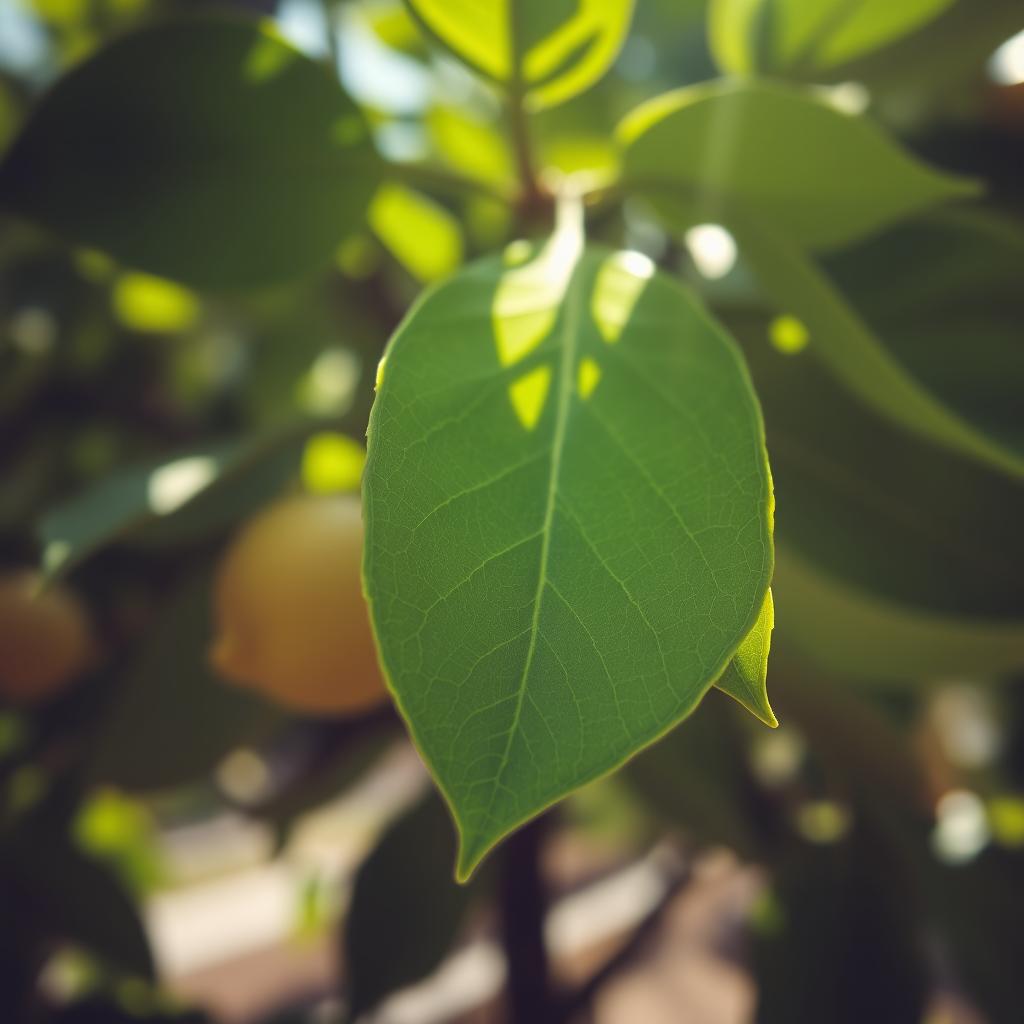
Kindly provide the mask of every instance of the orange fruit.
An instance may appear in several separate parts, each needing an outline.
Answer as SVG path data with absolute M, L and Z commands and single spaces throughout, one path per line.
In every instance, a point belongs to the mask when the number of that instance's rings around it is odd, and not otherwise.
M 211 663 L 227 680 L 250 687 L 292 709 L 306 713 L 354 713 L 367 710 L 387 699 L 387 691 L 378 662 L 361 583 L 363 529 L 357 495 L 301 495 L 277 501 L 254 517 L 230 545 L 220 565 L 215 592 L 216 637 L 211 652 Z
M 66 587 L 55 583 L 43 590 L 41 574 L 34 569 L 22 569 L 0 575 L 0 701 L 19 706 L 30 706 L 44 701 L 60 692 L 89 662 L 93 648 L 91 630 L 85 610 L 78 598 Z

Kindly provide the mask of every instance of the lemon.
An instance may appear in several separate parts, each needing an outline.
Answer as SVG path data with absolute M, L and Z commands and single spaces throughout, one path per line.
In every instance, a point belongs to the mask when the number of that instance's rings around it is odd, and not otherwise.
M 227 680 L 252 688 L 290 708 L 305 713 L 353 713 L 369 709 L 387 698 L 361 586 L 362 526 L 359 498 L 349 495 L 303 495 L 280 500 L 253 517 L 229 547 L 219 568 L 215 592 L 216 638 L 210 654 L 213 665 Z
M 0 700 L 19 706 L 28 706 L 43 702 L 63 689 L 89 662 L 93 648 L 92 637 L 87 615 L 79 599 L 68 589 L 57 583 L 42 590 L 42 575 L 33 569 L 20 569 L 0 576 Z

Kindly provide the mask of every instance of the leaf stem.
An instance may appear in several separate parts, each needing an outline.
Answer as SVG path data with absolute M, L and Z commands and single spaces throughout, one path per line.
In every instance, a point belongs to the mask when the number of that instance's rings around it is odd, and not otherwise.
M 549 207 L 545 191 L 541 186 L 537 173 L 528 116 L 525 103 L 527 89 L 522 70 L 523 43 L 518 4 L 509 3 L 509 34 L 511 58 L 511 75 L 508 85 L 508 100 L 511 141 L 520 184 L 519 204 L 524 220 L 532 219 Z

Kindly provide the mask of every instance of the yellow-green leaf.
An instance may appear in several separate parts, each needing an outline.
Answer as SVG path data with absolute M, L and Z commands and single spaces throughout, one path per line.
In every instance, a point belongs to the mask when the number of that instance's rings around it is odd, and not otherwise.
M 624 41 L 632 18 L 633 0 L 487 0 L 405 0 L 424 30 L 477 72 L 513 90 L 521 91 L 530 105 L 539 108 L 561 103 L 589 87 L 607 71 Z

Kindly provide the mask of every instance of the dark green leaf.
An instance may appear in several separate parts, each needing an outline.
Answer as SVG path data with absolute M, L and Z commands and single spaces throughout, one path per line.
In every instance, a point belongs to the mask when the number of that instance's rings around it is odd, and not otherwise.
M 756 920 L 753 958 L 759 991 L 756 1019 L 760 1024 L 807 1024 L 822 1021 L 838 1024 L 901 1024 L 922 1019 L 926 989 L 925 959 L 912 886 L 896 866 L 896 859 L 885 834 L 860 820 L 848 841 L 821 846 L 796 843 L 778 874 L 771 910 Z
M 778 534 L 781 544 L 819 572 L 854 590 L 917 614 L 938 615 L 935 626 L 952 618 L 970 621 L 990 619 L 1019 625 L 1024 619 L 1024 581 L 1015 568 L 1024 562 L 1024 484 L 924 442 L 878 418 L 834 382 L 810 354 L 810 346 L 795 355 L 782 354 L 768 342 L 768 318 L 743 322 L 736 316 L 729 323 L 743 340 L 764 411 L 778 510 Z M 776 588 L 779 637 L 801 623 L 787 620 L 787 593 L 781 582 Z
M 212 631 L 209 580 L 204 577 L 187 583 L 173 598 L 164 615 L 149 636 L 136 664 L 126 672 L 99 728 L 88 773 L 91 780 L 114 784 L 129 790 L 153 790 L 204 780 L 226 754 L 235 748 L 265 737 L 281 719 L 279 713 L 256 697 L 217 678 L 207 664 Z
M 765 854 L 757 828 L 758 819 L 751 806 L 754 797 L 753 782 L 745 765 L 746 751 L 742 735 L 736 728 L 735 713 L 727 701 L 709 695 L 695 714 L 664 738 L 632 760 L 623 770 L 625 779 L 664 823 L 680 830 L 690 839 L 708 845 L 724 844 L 747 858 L 763 858 Z
M 29 819 L 0 846 L 0 911 L 7 934 L 27 942 L 33 937 L 77 943 L 118 970 L 146 978 L 154 977 L 154 967 L 145 931 L 133 902 L 113 873 L 72 846 L 68 832 Z
M 1021 343 L 1021 324 L 1024 320 L 1024 293 L 1021 284 L 1024 261 L 1024 230 L 993 214 L 950 211 L 897 227 L 827 261 L 825 268 L 884 345 L 888 357 L 906 381 L 904 388 L 884 389 L 885 376 L 864 365 L 850 367 L 861 379 L 871 375 L 875 392 L 883 393 L 886 406 L 898 417 L 901 403 L 910 404 L 912 391 L 932 396 L 960 423 L 960 449 L 979 456 L 1015 475 L 1024 475 L 1024 417 L 1020 413 L 1021 389 L 1024 385 L 1024 347 Z M 833 321 L 830 341 L 839 334 Z
M 479 263 L 428 295 L 408 317 L 389 348 L 371 421 L 364 493 L 367 528 L 365 577 L 382 660 L 414 737 L 452 807 L 462 837 L 458 874 L 464 878 L 502 836 L 578 786 L 612 769 L 684 718 L 719 676 L 761 614 L 772 567 L 770 485 L 757 406 L 743 365 L 730 341 L 686 290 L 637 254 L 583 248 L 568 222 L 536 257 L 513 248 L 514 267 L 495 259 Z
M 0 170 L 0 192 L 9 208 L 76 242 L 105 249 L 120 261 L 160 275 L 203 286 L 253 286 L 292 277 L 326 264 L 342 236 L 359 225 L 375 184 L 375 157 L 364 118 L 325 69 L 281 41 L 263 24 L 225 15 L 167 21 L 121 38 L 64 77 L 40 102 Z
M 924 235 L 911 229 L 913 260 L 926 280 L 934 280 L 935 291 L 923 296 L 919 278 L 904 302 L 891 297 L 906 275 L 907 239 L 898 236 L 891 248 L 886 239 L 866 248 L 872 268 L 864 290 L 869 302 L 896 313 L 890 336 L 909 353 L 906 361 L 895 357 L 812 259 L 781 235 L 749 217 L 732 222 L 742 253 L 781 312 L 795 314 L 805 325 L 810 338 L 810 349 L 840 381 L 862 400 L 903 427 L 1017 477 L 1024 477 L 1024 438 L 1016 408 L 1024 361 L 1017 343 L 1015 318 L 994 331 L 992 322 L 999 323 L 999 311 L 985 307 L 985 296 L 972 278 L 979 268 L 963 269 L 962 259 L 981 260 L 977 245 L 964 247 L 954 256 L 952 239 L 940 231 Z M 968 301 L 975 306 L 973 323 L 951 307 L 964 298 L 965 283 Z M 965 280 L 957 291 L 944 262 L 951 261 Z M 990 288 L 999 287 L 1001 277 L 988 265 Z M 1024 256 L 1024 245 L 1014 245 L 1015 268 Z M 990 324 L 978 323 L 978 304 L 990 319 Z
M 165 458 L 103 478 L 81 494 L 48 511 L 39 524 L 38 533 L 43 545 L 44 568 L 51 576 L 65 573 L 101 548 L 117 541 L 131 540 L 143 543 L 182 542 L 222 529 L 278 493 L 283 485 L 298 473 L 305 436 L 314 429 L 311 424 L 292 425 L 276 434 L 210 445 L 172 459 Z
M 1018 943 L 1020 921 L 1024 912 L 1024 853 L 990 847 L 969 864 L 954 866 L 939 865 L 932 861 L 927 867 L 932 896 L 944 949 L 950 954 L 959 980 L 969 997 L 992 1023 L 1016 1019 L 1024 998 L 1024 980 L 1015 951 Z
M 460 886 L 451 879 L 451 865 L 454 854 L 449 818 L 440 800 L 432 797 L 420 802 L 390 827 L 357 874 L 351 903 L 345 921 L 345 955 L 350 992 L 350 1017 L 358 1017 L 393 992 L 422 980 L 439 966 L 448 953 L 478 886 Z
M 782 542 L 778 546 L 773 588 L 778 595 L 779 647 L 800 652 L 831 671 L 860 679 L 914 681 L 985 674 L 1005 675 L 1024 666 L 1024 621 L 1004 623 L 937 613 L 882 597 L 860 586 L 850 585 L 818 569 Z
M 718 221 L 730 226 L 733 219 L 753 216 L 791 244 L 812 247 L 836 246 L 866 237 L 887 224 L 938 203 L 977 192 L 973 183 L 934 171 L 910 157 L 867 120 L 838 111 L 811 90 L 755 82 L 724 82 L 681 89 L 649 101 L 629 115 L 618 130 L 624 150 L 624 173 L 629 187 L 648 196 L 672 228 L 682 230 L 702 221 Z
M 461 0 L 405 0 L 422 28 L 477 72 L 512 89 L 523 89 L 530 104 L 540 108 L 563 102 L 592 85 L 611 66 L 628 32 L 633 10 L 633 0 L 494 0 L 485 4 Z

